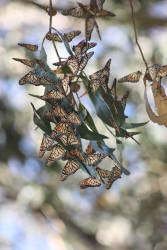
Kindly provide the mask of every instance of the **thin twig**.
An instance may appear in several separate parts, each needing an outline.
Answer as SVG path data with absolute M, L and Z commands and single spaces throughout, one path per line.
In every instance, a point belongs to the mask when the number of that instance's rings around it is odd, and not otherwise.
M 130 5 L 131 9 L 131 14 L 133 26 L 134 31 L 135 35 L 135 38 L 136 44 L 138 47 L 142 57 L 144 63 L 146 67 L 146 69 L 148 68 L 148 64 L 144 56 L 144 54 L 140 45 L 138 41 L 138 37 L 136 27 L 134 14 L 133 1 L 134 0 L 129 0 Z
M 49 21 L 49 31 L 51 34 L 52 20 L 52 0 L 49 0 L 50 5 L 49 16 L 50 16 Z
M 58 52 L 56 45 L 54 41 L 52 41 L 53 46 L 57 55 L 59 62 L 61 62 L 61 58 Z

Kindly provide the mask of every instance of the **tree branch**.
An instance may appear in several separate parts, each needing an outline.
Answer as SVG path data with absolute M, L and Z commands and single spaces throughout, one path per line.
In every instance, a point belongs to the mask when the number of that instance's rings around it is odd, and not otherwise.
M 144 56 L 144 54 L 140 45 L 138 41 L 138 37 L 136 27 L 134 14 L 133 1 L 134 0 L 129 0 L 130 5 L 131 9 L 131 14 L 133 26 L 135 37 L 136 45 L 137 45 L 141 55 L 144 63 L 146 67 L 146 69 L 148 68 L 148 64 Z

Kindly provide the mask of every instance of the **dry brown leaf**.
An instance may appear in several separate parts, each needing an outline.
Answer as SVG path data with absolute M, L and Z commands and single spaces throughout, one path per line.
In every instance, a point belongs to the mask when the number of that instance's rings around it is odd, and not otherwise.
M 167 127 L 167 98 L 166 93 L 164 97 L 164 90 L 162 86 L 157 88 L 156 87 L 160 84 L 156 82 L 155 81 L 152 85 L 153 94 L 157 111 L 159 115 L 158 117 L 153 111 L 149 103 L 146 87 L 145 86 L 145 91 L 144 95 L 146 108 L 147 113 L 150 119 L 151 120 L 155 123 L 160 124 L 158 125 L 163 125 Z M 162 91 L 159 90 L 161 89 Z M 156 91 L 155 89 L 156 88 Z

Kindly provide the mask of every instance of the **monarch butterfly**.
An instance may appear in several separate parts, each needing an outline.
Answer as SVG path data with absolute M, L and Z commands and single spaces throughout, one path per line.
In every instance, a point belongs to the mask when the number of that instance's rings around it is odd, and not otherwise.
M 18 45 L 27 49 L 34 52 L 38 50 L 38 45 L 30 44 L 22 43 L 18 43 Z
M 64 167 L 62 171 L 61 180 L 64 181 L 68 176 L 73 174 L 79 169 L 79 165 L 77 161 L 75 160 L 69 160 Z
M 66 159 L 70 158 L 74 159 L 72 158 L 76 158 L 79 159 L 82 163 L 84 161 L 84 157 L 82 152 L 81 152 L 76 148 L 74 149 L 73 149 L 69 151 L 66 153 L 66 158 L 65 156 Z
M 92 154 L 93 150 L 92 145 L 93 144 L 89 143 L 86 150 L 86 154 L 87 156 Z
M 91 86 L 90 86 L 95 93 L 99 88 L 101 85 L 105 92 L 109 91 L 108 90 L 108 82 L 110 73 L 110 69 L 111 59 L 109 59 L 105 65 L 104 68 L 96 72 L 89 76 L 91 80 Z
M 81 58 L 81 62 L 79 66 L 79 71 L 82 71 L 86 66 L 89 60 L 94 54 L 94 52 L 90 52 L 88 53 L 84 56 Z
M 44 133 L 41 144 L 40 149 L 39 157 L 42 158 L 45 153 L 45 151 L 47 151 L 51 150 L 52 146 L 54 142 L 52 139 L 53 138 L 51 138 L 45 134 Z
M 122 96 L 121 102 L 123 109 L 125 109 L 128 96 L 129 96 L 129 91 L 127 91 L 123 97 Z
M 31 84 L 38 86 L 40 85 L 39 77 L 34 73 L 31 71 L 28 73 L 23 77 L 19 80 L 19 84 L 21 85 L 28 84 L 26 83 Z
M 50 41 L 61 42 L 62 42 L 62 40 L 57 33 L 54 33 L 48 32 L 46 36 L 46 39 Z
M 119 167 L 115 166 L 114 167 L 113 169 L 112 169 L 110 177 L 108 178 L 108 182 L 106 186 L 106 189 L 110 189 L 114 181 L 115 181 L 120 178 L 121 178 L 122 171 Z
M 13 58 L 13 60 L 20 62 L 25 65 L 32 68 L 35 66 L 35 62 L 33 60 L 25 59 Z
M 71 132 L 66 133 L 68 134 L 64 134 L 59 137 L 59 138 L 64 145 L 66 146 L 71 145 L 75 145 L 75 146 L 79 144 L 79 140 L 78 139 L 76 135 L 75 137 L 75 134 Z
M 62 80 L 62 84 L 65 94 L 67 94 L 69 86 L 70 80 L 70 78 L 71 77 L 67 76 Z
M 53 112 L 56 117 L 61 117 L 62 118 L 67 116 L 67 114 L 63 108 L 57 104 L 53 106 Z
M 111 171 L 102 169 L 98 167 L 96 167 L 96 170 L 100 177 L 105 178 L 109 178 L 111 174 Z
M 144 78 L 149 81 L 154 81 L 158 75 L 159 70 L 160 72 L 161 66 L 157 64 L 155 64 L 149 67 L 148 68 L 146 71 Z
M 86 41 L 89 41 L 91 39 L 91 35 L 95 26 L 95 18 L 91 16 L 88 16 L 86 19 L 85 27 L 86 37 Z
M 48 159 L 47 165 L 48 163 L 48 165 L 52 162 L 60 159 L 64 157 L 66 151 L 65 150 L 61 145 L 57 144 L 52 150 Z
M 98 17 L 105 17 L 110 16 L 114 17 L 116 15 L 114 13 L 106 10 L 101 10 L 97 12 L 96 15 Z
M 81 121 L 77 113 L 73 112 L 69 114 L 68 115 L 68 122 L 73 124 L 74 125 L 81 125 Z
M 99 179 L 95 179 L 95 178 L 90 177 L 85 179 L 81 182 L 80 183 L 80 188 L 83 189 L 90 187 L 99 187 L 101 185 L 101 181 Z
M 65 33 L 64 36 L 68 42 L 71 42 L 75 37 L 80 35 L 81 33 L 81 31 L 70 31 L 72 32 Z
M 104 157 L 104 153 L 95 153 L 91 155 L 88 155 L 86 159 L 86 164 L 89 165 L 95 166 L 96 165 L 103 159 L 104 159 L 105 155 Z
M 66 16 L 81 17 L 85 17 L 85 13 L 83 9 L 79 7 L 75 7 L 77 8 L 72 8 L 65 10 L 64 9 L 61 13 Z
M 78 60 L 76 56 L 72 56 L 74 57 L 69 58 L 67 63 L 69 68 L 70 68 L 70 71 L 71 69 L 72 74 L 76 75 L 78 72 L 79 68 L 79 64 Z
M 167 76 L 167 65 L 163 66 L 162 66 L 158 73 L 158 76 L 163 77 Z
M 83 53 L 84 55 L 87 51 L 88 50 L 96 46 L 97 44 L 92 42 L 90 43 L 86 43 L 85 40 L 83 40 L 76 45 L 72 47 L 72 49 L 76 55 L 79 61 L 80 59 L 81 61 L 81 57 Z
M 123 77 L 119 79 L 118 80 L 119 83 L 130 82 L 135 83 L 139 81 L 142 74 L 142 72 L 141 71 L 138 71 L 134 72 Z
M 60 122 L 56 124 L 55 130 L 57 134 L 66 134 L 68 132 L 72 132 L 72 127 L 68 124 L 70 123 L 64 123 Z
M 48 92 L 48 93 L 42 96 L 42 100 L 45 100 L 46 101 L 51 99 L 56 100 L 61 100 L 65 97 L 63 93 L 60 91 L 55 89 Z

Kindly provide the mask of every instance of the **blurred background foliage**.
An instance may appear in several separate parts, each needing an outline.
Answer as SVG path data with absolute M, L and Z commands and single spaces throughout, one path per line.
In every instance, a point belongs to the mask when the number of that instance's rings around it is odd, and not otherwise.
M 35 88 L 31 86 L 19 87 L 18 82 L 19 78 L 25 74 L 26 70 L 24 66 L 13 61 L 13 57 L 25 58 L 25 51 L 17 46 L 17 42 L 27 42 L 40 44 L 44 35 L 48 30 L 49 16 L 42 10 L 27 0 L 0 0 L 0 56 L 1 60 L 0 75 L 0 249 L 5 250 L 13 249 L 18 250 L 71 250 L 75 249 L 84 250 L 90 249 L 105 250 L 167 250 L 167 175 L 166 171 L 167 163 L 167 131 L 165 127 L 156 125 L 151 122 L 143 128 L 138 130 L 143 133 L 137 137 L 141 144 L 140 147 L 128 138 L 118 153 L 123 163 L 132 173 L 129 177 L 125 176 L 114 184 L 112 188 L 108 191 L 98 188 L 94 189 L 80 190 L 78 184 L 85 174 L 80 172 L 70 178 L 64 183 L 60 183 L 60 168 L 61 164 L 53 169 L 45 166 L 38 158 L 38 152 L 42 134 L 39 130 L 36 130 L 32 120 L 32 112 L 30 104 L 33 98 L 28 96 L 28 92 L 39 94 L 43 93 L 43 87 Z M 135 45 L 128 1 L 118 0 L 106 0 L 105 9 L 112 10 L 117 16 L 104 21 L 99 19 L 99 26 L 104 40 L 99 41 L 95 33 L 92 40 L 99 43 L 95 49 L 95 54 L 86 70 L 88 73 L 92 73 L 103 66 L 108 58 L 112 57 L 111 76 L 111 82 L 116 77 L 120 77 L 133 71 L 140 70 L 144 73 L 144 67 L 139 53 Z M 167 64 L 167 0 L 155 1 L 135 0 L 135 7 L 136 21 L 141 45 L 149 64 L 158 63 L 163 65 Z M 119 84 L 118 89 L 121 94 L 130 89 L 130 96 L 126 110 L 129 120 L 133 122 L 140 122 L 148 120 L 144 105 L 144 87 L 142 81 L 137 84 Z M 74 29 L 82 29 L 82 39 L 84 35 L 84 20 L 57 14 L 53 21 L 53 25 L 58 29 L 65 32 Z M 50 43 L 46 43 L 45 47 L 48 54 L 48 62 L 50 66 L 57 60 Z M 54 6 L 60 9 L 76 5 L 75 1 L 54 1 Z M 93 116 L 94 110 L 89 100 L 86 96 L 81 99 Z M 98 117 L 93 117 L 100 131 L 106 133 Z M 115 147 L 115 139 L 110 137 L 109 144 Z M 35 1 L 43 6 L 47 4 L 46 0 Z M 35 100 L 36 107 L 41 107 L 41 101 Z M 59 49 L 62 56 L 65 52 L 60 44 Z M 105 167 L 112 163 L 108 160 L 104 160 Z M 153 99 L 150 93 L 151 102 L 154 107 Z M 79 42 L 80 37 L 75 39 L 75 43 Z

